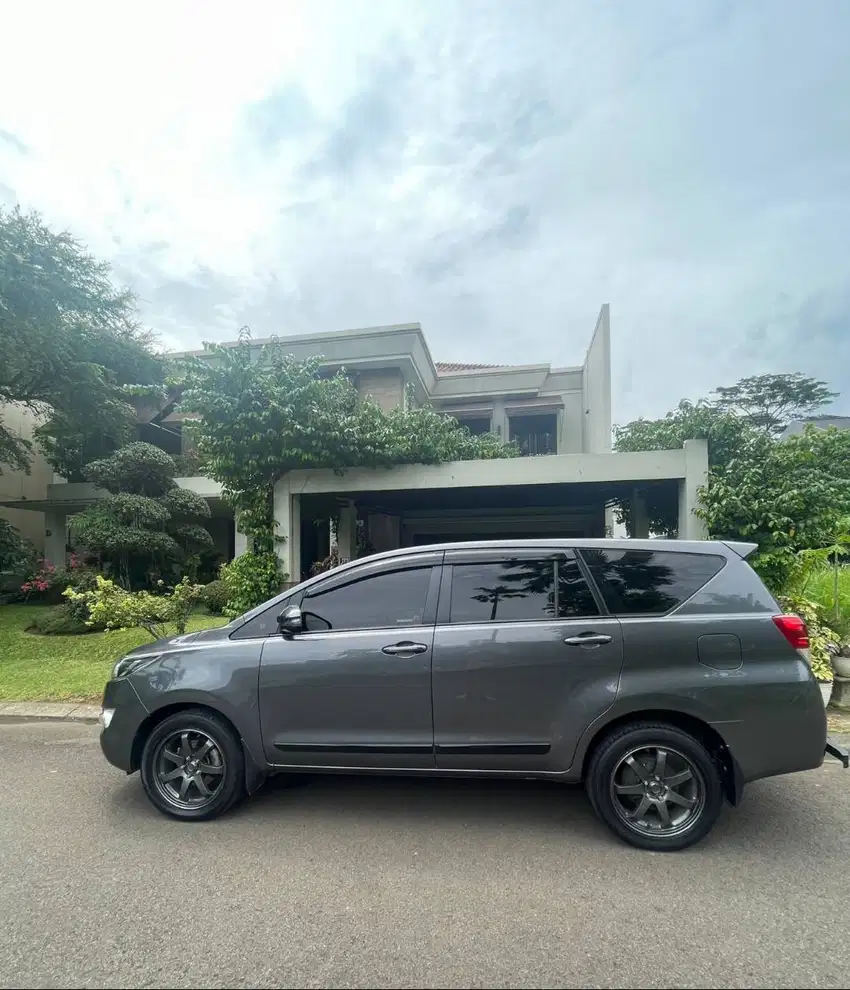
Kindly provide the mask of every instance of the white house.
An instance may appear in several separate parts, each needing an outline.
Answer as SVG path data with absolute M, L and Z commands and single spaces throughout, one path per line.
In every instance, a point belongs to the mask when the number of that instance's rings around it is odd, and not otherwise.
M 329 548 L 328 518 L 338 520 L 335 537 L 343 560 L 354 555 L 357 529 L 376 550 L 457 539 L 603 535 L 611 523 L 610 500 L 631 499 L 636 537 L 648 535 L 644 499 L 647 489 L 665 487 L 678 491 L 680 539 L 700 539 L 705 537 L 704 525 L 693 513 L 707 469 L 707 450 L 704 441 L 690 441 L 680 450 L 627 453 L 611 452 L 610 307 L 602 308 L 582 366 L 555 367 L 545 364 L 503 366 L 435 363 L 420 324 L 410 324 L 287 337 L 284 344 L 298 359 L 321 355 L 328 371 L 345 367 L 360 391 L 388 409 L 404 402 L 408 386 L 418 404 L 428 403 L 477 432 L 491 431 L 519 444 L 524 456 L 518 459 L 456 462 L 436 466 L 410 465 L 387 470 L 353 469 L 341 476 L 330 470 L 291 471 L 276 486 L 274 504 L 282 566 L 292 582 L 305 575 L 312 562 L 325 556 Z M 91 485 L 67 484 L 57 478 L 39 499 L 5 500 L 7 507 L 45 512 L 45 554 L 52 562 L 65 557 L 69 517 L 99 496 Z M 228 559 L 246 549 L 217 483 L 198 475 L 180 478 L 178 483 L 207 497 L 214 513 L 210 528 L 223 556 Z M 181 414 L 170 405 L 162 409 L 140 410 L 140 438 L 184 456 Z

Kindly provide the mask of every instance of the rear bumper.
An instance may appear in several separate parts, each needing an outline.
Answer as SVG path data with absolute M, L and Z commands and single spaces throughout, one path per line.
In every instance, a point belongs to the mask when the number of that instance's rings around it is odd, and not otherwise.
M 134 742 L 139 729 L 149 713 L 140 700 L 129 679 L 121 678 L 107 683 L 103 700 L 103 709 L 112 711 L 111 719 L 108 725 L 103 726 L 100 736 L 101 749 L 108 762 L 127 773 L 133 772 L 136 768 L 133 757 Z
M 827 733 L 826 716 L 822 700 L 815 686 L 810 699 L 803 703 L 770 704 L 770 698 L 766 699 L 765 704 L 740 721 L 712 723 L 723 739 L 739 770 L 741 784 L 764 778 L 818 768 L 823 764 L 827 747 Z

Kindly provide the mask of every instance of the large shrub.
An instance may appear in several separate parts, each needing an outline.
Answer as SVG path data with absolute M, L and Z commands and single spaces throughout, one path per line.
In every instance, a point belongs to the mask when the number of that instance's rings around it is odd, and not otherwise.
M 228 593 L 227 586 L 223 580 L 219 579 L 210 582 L 204 586 L 201 599 L 208 612 L 213 615 L 222 615 L 227 607 L 228 601 Z
M 28 631 L 44 635 L 81 635 L 100 631 L 99 627 L 79 617 L 80 610 L 75 603 L 69 602 L 65 604 L 54 606 L 36 615 Z M 88 608 L 82 609 L 88 616 Z
M 180 635 L 185 632 L 188 621 L 202 594 L 203 587 L 192 583 L 186 578 L 169 590 L 159 581 L 160 594 L 153 594 L 148 591 L 129 592 L 110 580 L 97 576 L 95 590 L 78 592 L 69 588 L 66 595 L 71 603 L 83 601 L 89 610 L 89 623 L 108 629 L 142 628 L 155 640 L 174 634 Z
M 20 576 L 30 571 L 36 556 L 35 549 L 29 541 L 25 539 L 15 527 L 5 519 L 0 518 L 0 580 L 6 576 Z
M 174 480 L 177 468 L 169 454 L 147 443 L 137 442 L 126 445 L 107 458 L 89 464 L 85 470 L 87 478 L 110 494 L 96 502 L 73 520 L 74 532 L 90 551 L 100 555 L 109 573 L 127 589 L 153 583 L 165 576 L 173 578 L 182 572 L 195 573 L 199 552 L 212 546 L 212 537 L 199 521 L 209 517 L 210 511 L 205 499 L 191 491 L 178 487 Z
M 224 614 L 231 618 L 238 616 L 273 597 L 279 593 L 286 576 L 281 574 L 278 558 L 273 552 L 248 551 L 221 567 L 221 580 L 225 585 L 227 596 L 227 603 Z

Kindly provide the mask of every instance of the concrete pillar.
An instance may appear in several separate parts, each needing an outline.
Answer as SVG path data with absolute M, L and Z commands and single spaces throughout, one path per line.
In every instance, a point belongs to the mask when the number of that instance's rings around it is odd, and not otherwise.
M 55 511 L 45 512 L 45 560 L 59 568 L 64 567 L 66 562 L 67 526 L 67 517 L 65 512 Z
M 273 510 L 275 522 L 275 530 L 278 540 L 274 546 L 287 583 L 298 583 L 301 579 L 301 511 L 300 496 L 291 492 L 288 479 L 284 478 L 277 482 L 274 489 Z
M 679 481 L 679 505 L 678 538 L 686 540 L 699 540 L 708 539 L 708 532 L 705 522 L 694 514 L 694 510 L 699 506 L 698 489 L 706 483 L 708 471 L 708 449 L 706 440 L 688 440 L 684 442 L 685 464 L 685 477 Z
M 355 503 L 350 500 L 341 506 L 337 531 L 337 542 L 339 549 L 339 563 L 345 563 L 354 559 L 356 555 L 357 516 Z
M 508 442 L 510 432 L 509 419 L 505 404 L 503 399 L 496 399 L 494 402 L 491 425 L 491 431 L 495 434 L 499 435 L 503 441 Z
M 239 518 L 237 513 L 234 520 L 234 558 L 240 556 L 249 550 L 249 537 L 239 529 Z
M 642 493 L 637 489 L 633 489 L 630 501 L 631 519 L 631 528 L 630 537 L 637 539 L 649 539 L 649 523 L 645 499 Z

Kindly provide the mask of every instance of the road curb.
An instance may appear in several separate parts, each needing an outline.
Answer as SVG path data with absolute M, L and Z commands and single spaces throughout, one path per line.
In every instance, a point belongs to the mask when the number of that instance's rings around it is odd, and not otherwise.
M 97 705 L 66 703 L 6 702 L 0 701 L 0 721 L 64 721 L 90 723 L 97 723 L 101 707 Z

